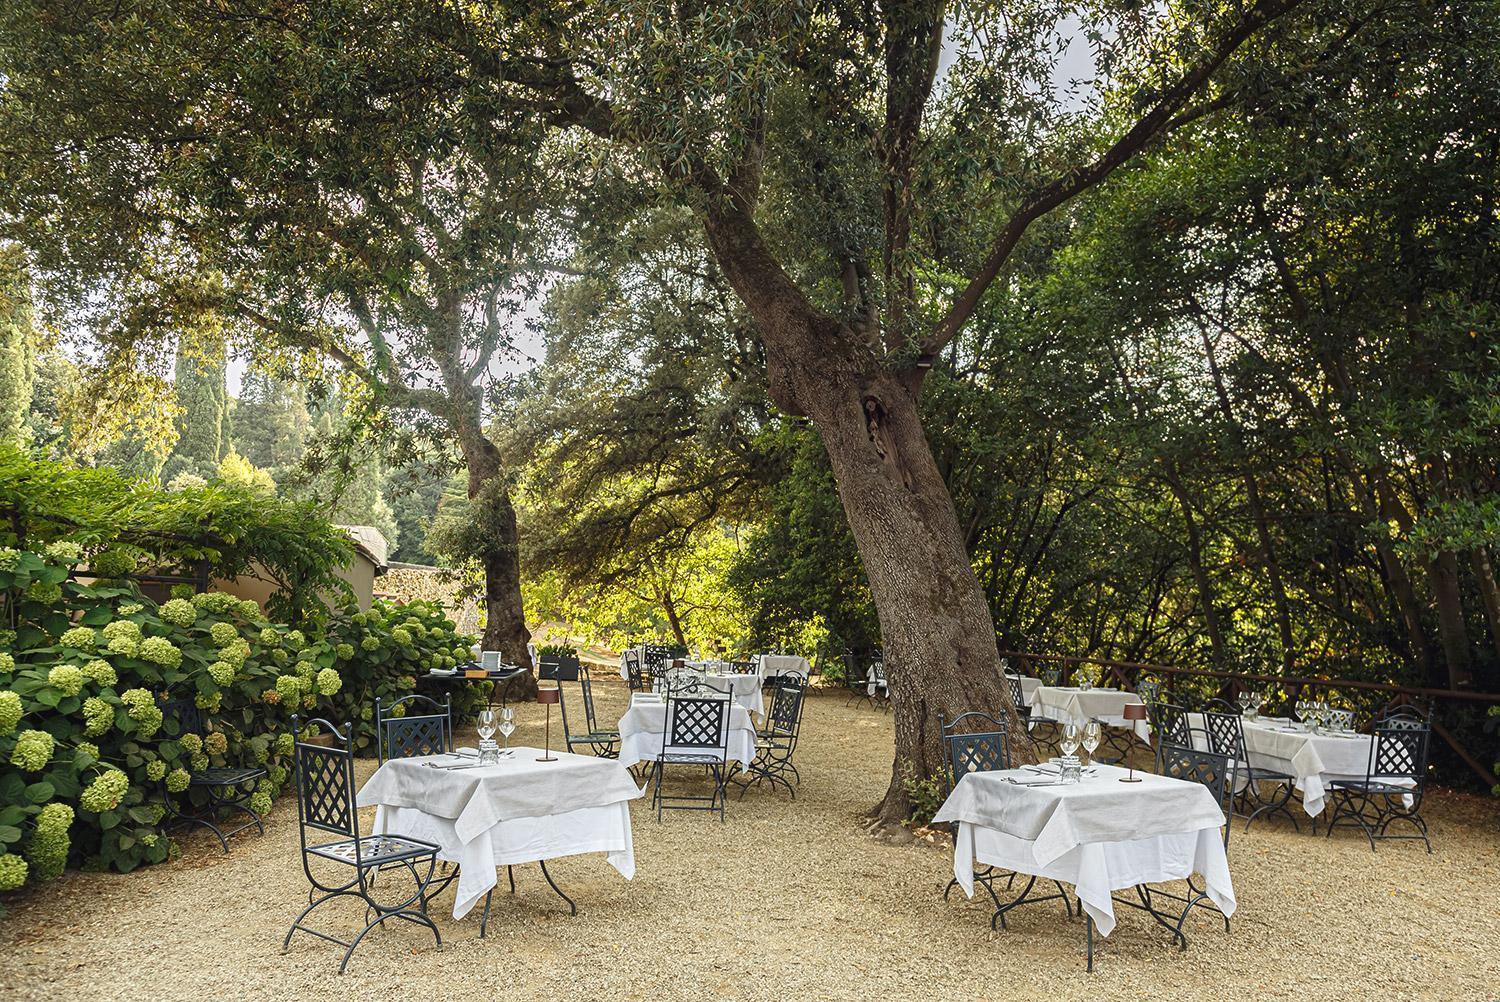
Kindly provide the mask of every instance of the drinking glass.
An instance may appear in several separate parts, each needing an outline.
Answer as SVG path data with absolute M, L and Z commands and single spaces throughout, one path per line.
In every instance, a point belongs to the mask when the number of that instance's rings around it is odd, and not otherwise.
M 480 711 L 478 715 L 476 729 L 479 736 L 482 740 L 487 740 L 496 732 L 496 715 L 493 709 L 487 708 Z
M 1073 756 L 1080 744 L 1080 728 L 1076 723 L 1068 722 L 1063 725 L 1059 746 L 1065 756 Z
M 514 711 L 507 706 L 501 710 L 498 730 L 505 740 L 505 748 L 503 754 L 508 757 L 511 753 L 509 746 L 509 738 L 516 728 L 514 720 Z
M 1299 722 L 1305 724 L 1310 712 L 1310 701 L 1304 698 L 1299 698 L 1295 701 L 1293 709 L 1295 716 Z
M 1241 710 L 1243 716 L 1247 716 L 1253 703 L 1254 695 L 1247 691 L 1241 691 L 1236 698 Z
M 1083 728 L 1081 738 L 1082 745 L 1087 752 L 1089 764 L 1093 765 L 1093 755 L 1102 740 L 1102 728 L 1100 722 L 1096 720 L 1090 720 Z

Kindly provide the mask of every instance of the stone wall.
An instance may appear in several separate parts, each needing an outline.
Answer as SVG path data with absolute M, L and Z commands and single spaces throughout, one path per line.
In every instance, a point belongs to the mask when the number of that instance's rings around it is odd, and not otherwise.
M 461 581 L 456 573 L 447 569 L 415 564 L 391 563 L 387 572 L 374 581 L 374 596 L 396 601 L 427 600 L 440 602 L 454 621 L 459 632 L 478 636 L 481 631 L 479 604 L 474 596 L 464 596 Z

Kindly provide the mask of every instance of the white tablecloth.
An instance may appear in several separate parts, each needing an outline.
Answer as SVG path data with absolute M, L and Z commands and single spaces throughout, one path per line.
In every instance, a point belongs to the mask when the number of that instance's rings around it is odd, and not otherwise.
M 795 674 L 801 677 L 804 681 L 808 679 L 812 668 L 806 658 L 796 655 L 778 655 L 764 654 L 759 657 L 759 669 L 762 677 L 781 674 Z
M 644 795 L 620 763 L 554 751 L 557 762 L 539 763 L 539 749 L 516 747 L 517 758 L 498 765 L 456 770 L 429 769 L 420 762 L 453 760 L 439 756 L 389 760 L 358 792 L 358 806 L 378 806 L 373 832 L 398 834 L 433 842 L 441 847 L 438 858 L 461 866 L 452 916 L 460 920 L 497 882 L 497 867 L 586 853 L 603 852 L 612 866 L 629 880 L 636 872 L 628 801 Z M 571 806 L 545 794 L 535 807 L 526 807 L 513 790 L 504 797 L 497 793 L 508 784 L 474 780 L 475 775 L 512 776 L 532 770 L 547 770 L 587 777 L 581 785 L 565 780 L 553 788 L 571 791 L 579 806 Z M 391 781 L 391 768 L 399 762 L 420 769 L 431 796 L 412 795 L 421 788 L 404 781 Z M 469 787 L 469 797 L 461 802 L 453 794 L 461 785 Z M 609 777 L 592 764 L 603 761 L 615 767 Z M 534 791 L 547 789 L 544 783 L 510 785 Z M 375 782 L 386 771 L 386 779 Z M 477 801 L 494 801 L 487 806 Z
M 1007 677 L 1017 679 L 1021 685 L 1023 703 L 1028 707 L 1034 706 L 1035 692 L 1042 684 L 1040 679 L 1033 677 L 1008 674 Z
M 876 695 L 877 691 L 883 695 L 888 696 L 888 680 L 883 678 L 879 679 L 876 678 L 873 665 L 867 671 L 866 679 L 867 683 L 867 693 L 872 697 Z
M 762 677 L 758 674 L 719 674 L 706 672 L 702 674 L 703 681 L 721 691 L 730 692 L 736 704 L 755 714 L 764 715 L 764 700 L 762 692 Z
M 1097 719 L 1109 726 L 1131 728 L 1142 741 L 1150 741 L 1150 729 L 1147 720 L 1129 721 L 1123 717 L 1123 707 L 1128 704 L 1138 704 L 1143 701 L 1136 694 L 1115 689 L 1099 688 L 1085 690 L 1075 687 L 1057 687 L 1042 685 L 1035 689 L 1031 705 L 1040 715 L 1063 723 L 1072 722 L 1082 726 L 1092 719 Z
M 1283 773 L 1293 777 L 1295 788 L 1301 792 L 1304 809 L 1309 816 L 1319 816 L 1325 808 L 1328 785 L 1337 779 L 1365 779 L 1373 737 L 1365 734 L 1310 734 L 1285 719 L 1261 718 L 1255 721 L 1242 720 L 1247 760 L 1250 767 Z M 1201 733 L 1205 724 L 1202 714 L 1189 714 L 1189 725 Z M 1415 785 L 1408 779 L 1390 780 L 1394 785 Z M 1202 734 L 1195 734 L 1195 744 L 1204 744 Z
M 619 763 L 626 766 L 653 761 L 660 755 L 666 726 L 666 703 L 634 703 L 618 722 L 621 739 Z M 727 758 L 747 768 L 755 758 L 756 731 L 749 713 L 743 706 L 735 705 L 730 710 Z
M 1074 884 L 1080 900 L 1103 936 L 1115 927 L 1111 892 L 1143 883 L 1171 881 L 1201 872 L 1210 898 L 1229 916 L 1237 907 L 1220 829 L 1225 817 L 1207 789 L 1199 784 L 1139 772 L 1140 784 L 1119 783 L 1126 770 L 1102 765 L 1080 784 L 1031 787 L 1010 784 L 1006 777 L 1034 778 L 1034 774 L 1021 770 L 970 773 L 963 778 L 934 817 L 936 821 L 958 822 L 953 874 L 966 893 L 972 894 L 974 862 Z

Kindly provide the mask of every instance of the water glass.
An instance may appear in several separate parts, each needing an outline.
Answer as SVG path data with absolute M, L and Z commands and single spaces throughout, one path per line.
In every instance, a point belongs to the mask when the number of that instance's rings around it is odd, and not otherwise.
M 508 757 L 511 753 L 509 746 L 509 738 L 516 728 L 513 710 L 507 706 L 501 710 L 498 729 L 505 740 L 505 748 L 502 754 Z
M 1080 760 L 1075 755 L 1066 755 L 1057 759 L 1060 766 L 1059 780 L 1064 784 L 1075 784 L 1081 782 L 1082 772 Z
M 1102 740 L 1102 726 L 1098 720 L 1091 720 L 1083 727 L 1081 738 L 1082 745 L 1087 753 L 1090 764 L 1093 764 L 1093 755 Z

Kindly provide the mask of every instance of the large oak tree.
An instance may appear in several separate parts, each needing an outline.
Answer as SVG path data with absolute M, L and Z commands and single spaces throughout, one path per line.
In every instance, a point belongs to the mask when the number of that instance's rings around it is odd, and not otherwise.
M 1270 0 L 923 2 L 626 3 L 378 0 L 265 3 L 153 0 L 96 5 L 20 0 L 0 23 L 6 82 L 0 120 L 4 178 L 22 193 L 7 208 L 22 215 L 21 238 L 53 247 L 42 266 L 131 260 L 120 248 L 184 245 L 229 281 L 228 303 L 277 305 L 265 327 L 335 351 L 327 301 L 356 320 L 363 354 L 348 358 L 393 399 L 444 416 L 484 484 L 488 458 L 470 388 L 482 357 L 453 350 L 455 330 L 494 339 L 487 292 L 539 246 L 537 222 L 620 200 L 675 201 L 697 213 L 707 248 L 755 323 L 765 353 L 771 399 L 786 413 L 808 417 L 823 439 L 877 607 L 896 706 L 897 757 L 925 776 L 941 767 L 937 713 L 1004 705 L 993 624 L 966 552 L 953 504 L 921 426 L 919 400 L 930 362 L 966 325 L 1035 221 L 1105 180 L 1163 135 L 1296 77 L 1298 66 L 1351 39 L 1371 13 L 1361 3 Z M 1093 115 L 1078 116 L 1054 93 L 1053 74 L 1069 32 L 1094 56 Z M 434 349 L 419 366 L 397 367 L 390 324 Z M 882 815 L 904 817 L 906 797 L 894 775 Z M 496 498 L 497 530 L 507 530 L 507 505 Z M 434 369 L 441 387 L 419 384 Z

